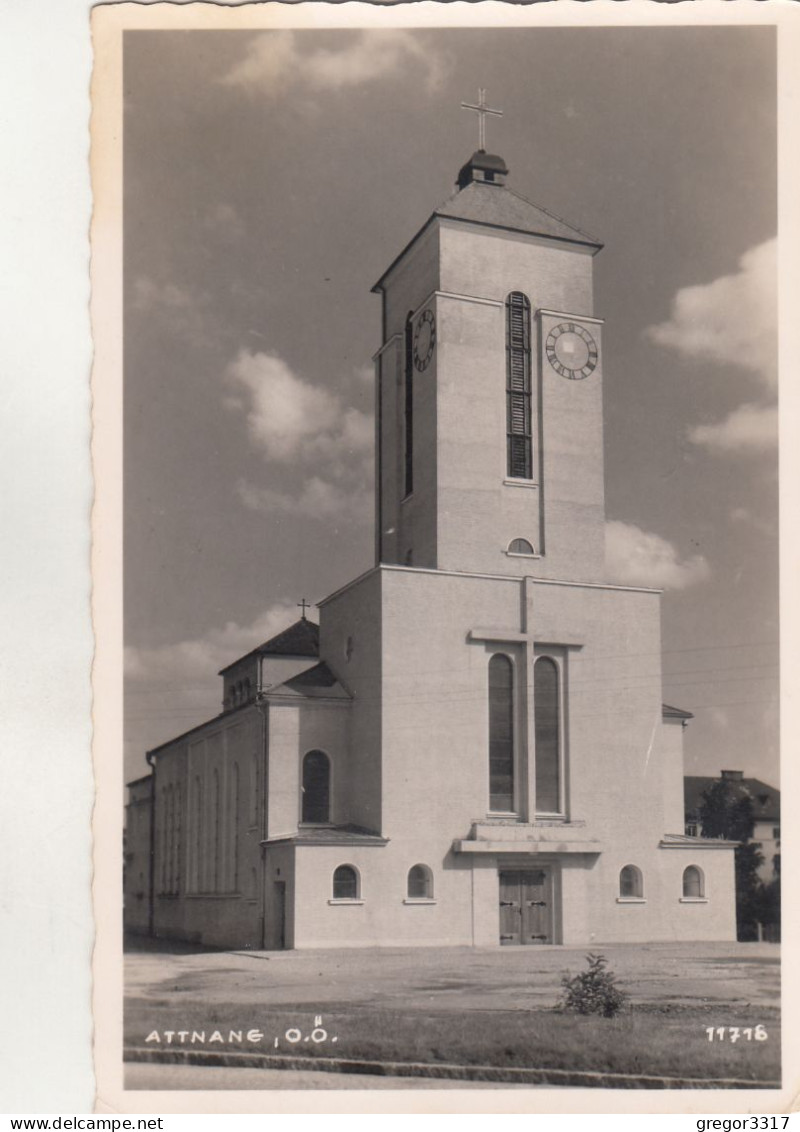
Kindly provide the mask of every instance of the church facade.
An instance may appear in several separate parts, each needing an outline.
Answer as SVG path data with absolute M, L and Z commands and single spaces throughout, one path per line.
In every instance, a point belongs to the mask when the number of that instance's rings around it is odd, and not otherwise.
M 684 835 L 682 734 L 690 715 L 661 703 L 660 592 L 606 580 L 602 397 L 603 324 L 593 311 L 592 268 L 601 244 L 510 190 L 503 160 L 479 150 L 461 169 L 455 193 L 436 210 L 375 285 L 382 302 L 382 341 L 376 356 L 376 565 L 319 604 L 319 626 L 304 617 L 222 671 L 223 710 L 219 716 L 147 754 L 152 775 L 133 784 L 138 817 L 128 874 L 141 890 L 125 894 L 129 922 L 159 935 L 231 947 L 286 948 L 428 945 L 514 946 L 638 941 L 735 939 L 733 844 Z

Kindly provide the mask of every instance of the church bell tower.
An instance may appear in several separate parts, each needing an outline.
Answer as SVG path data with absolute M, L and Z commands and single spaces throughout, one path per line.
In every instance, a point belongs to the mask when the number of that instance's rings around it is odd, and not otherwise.
M 377 355 L 377 561 L 447 571 L 601 581 L 604 567 L 604 495 L 602 429 L 602 321 L 593 314 L 592 266 L 601 243 L 507 188 L 508 169 L 503 159 L 479 148 L 459 171 L 454 194 L 435 211 L 374 286 L 383 302 L 383 343 Z

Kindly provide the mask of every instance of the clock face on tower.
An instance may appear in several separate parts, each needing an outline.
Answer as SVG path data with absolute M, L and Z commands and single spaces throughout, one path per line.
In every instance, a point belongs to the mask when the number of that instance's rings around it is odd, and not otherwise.
M 553 327 L 546 339 L 546 355 L 553 369 L 562 376 L 571 379 L 582 379 L 588 377 L 596 367 L 598 358 L 598 347 L 590 332 L 580 325 L 572 322 L 562 322 Z
M 419 318 L 414 335 L 413 348 L 413 359 L 416 369 L 421 371 L 427 368 L 434 351 L 436 335 L 434 314 L 430 309 L 426 309 Z

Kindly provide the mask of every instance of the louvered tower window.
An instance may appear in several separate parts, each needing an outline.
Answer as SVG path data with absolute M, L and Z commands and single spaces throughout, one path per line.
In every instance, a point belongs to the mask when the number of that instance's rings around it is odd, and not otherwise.
M 532 437 L 530 313 L 530 301 L 522 292 L 512 292 L 506 300 L 507 403 L 507 473 L 510 478 L 531 479 L 533 466 Z

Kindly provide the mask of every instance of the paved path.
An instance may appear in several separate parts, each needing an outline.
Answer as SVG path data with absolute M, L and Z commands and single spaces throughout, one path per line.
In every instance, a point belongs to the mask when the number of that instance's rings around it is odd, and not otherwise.
M 474 1089 L 497 1089 L 497 1085 L 484 1082 L 453 1081 L 418 1078 L 282 1070 L 148 1064 L 132 1063 L 125 1067 L 125 1089 L 130 1090 L 345 1090 Z M 531 1088 L 534 1086 L 502 1084 L 503 1089 Z

